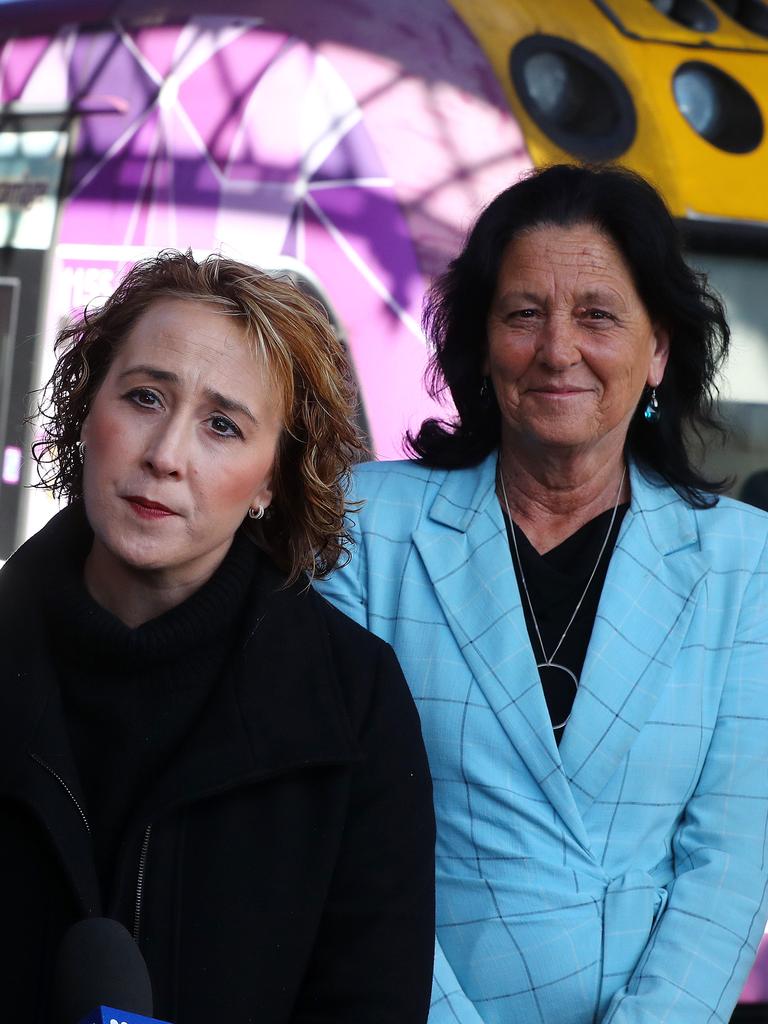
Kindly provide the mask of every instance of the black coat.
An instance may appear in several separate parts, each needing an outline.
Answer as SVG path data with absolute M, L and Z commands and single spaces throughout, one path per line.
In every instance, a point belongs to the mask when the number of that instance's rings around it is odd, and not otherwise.
M 156 1015 L 177 1024 L 332 1024 L 416 1024 L 427 1019 L 432 959 L 434 828 L 429 777 L 416 712 L 391 649 L 342 615 L 312 590 L 288 587 L 271 566 L 264 569 L 243 639 L 208 711 L 130 821 L 119 856 L 112 906 L 102 906 L 80 788 L 64 722 L 59 691 L 35 595 L 45 585 L 47 556 L 63 538 L 66 511 L 22 547 L 0 572 L 0 863 L 3 881 L 2 920 L 8 953 L 3 957 L 1 1001 L 4 1019 L 51 1023 L 50 971 L 62 933 L 78 918 L 107 914 L 134 926 L 154 983 Z

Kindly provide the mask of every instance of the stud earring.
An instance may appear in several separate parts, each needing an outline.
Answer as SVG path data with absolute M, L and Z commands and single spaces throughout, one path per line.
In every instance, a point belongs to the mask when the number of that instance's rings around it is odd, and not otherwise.
M 265 509 L 263 505 L 259 503 L 258 509 L 251 506 L 248 510 L 248 516 L 252 519 L 256 520 L 260 520 L 264 517 L 265 513 Z
M 661 414 L 658 400 L 656 394 L 656 388 L 652 386 L 650 396 L 643 412 L 643 416 L 645 421 L 650 424 L 655 424 L 660 418 Z
M 481 401 L 484 405 L 488 405 L 490 402 L 490 396 L 491 392 L 490 387 L 490 379 L 487 375 L 482 378 L 480 390 L 480 397 Z

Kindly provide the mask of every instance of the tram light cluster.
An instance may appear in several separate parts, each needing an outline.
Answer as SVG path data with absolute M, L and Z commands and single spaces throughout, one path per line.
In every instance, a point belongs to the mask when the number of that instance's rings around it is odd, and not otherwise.
M 716 30 L 718 26 L 718 20 L 713 10 L 702 0 L 650 0 L 653 7 L 672 20 L 693 31 L 706 33 Z
M 524 37 L 513 47 L 509 60 L 510 75 L 518 96 L 529 117 L 554 144 L 581 160 L 609 160 L 621 157 L 632 145 L 637 131 L 637 117 L 632 95 L 616 71 L 595 52 L 559 36 L 537 34 Z M 764 128 L 760 107 L 747 89 L 737 79 L 708 60 L 683 61 L 671 74 L 671 90 L 677 110 L 699 137 L 727 154 L 746 154 L 757 148 L 763 140 Z M 704 33 L 718 29 L 718 17 L 704 0 L 648 0 L 659 13 L 693 31 Z M 717 5 L 736 21 L 768 36 L 768 5 L 762 0 L 723 0 Z
M 634 139 L 636 124 L 635 108 L 627 88 L 612 68 L 594 53 L 560 37 L 537 35 L 525 38 L 514 48 L 510 57 L 510 71 L 516 89 L 529 115 L 557 145 L 583 159 L 604 160 L 616 158 L 627 149 Z
M 723 10 L 730 18 L 748 30 L 758 35 L 768 38 L 768 6 L 764 0 L 714 0 L 719 8 Z

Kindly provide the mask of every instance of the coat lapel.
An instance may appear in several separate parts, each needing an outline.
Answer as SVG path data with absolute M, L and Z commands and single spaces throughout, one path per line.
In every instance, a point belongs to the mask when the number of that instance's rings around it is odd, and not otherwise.
M 633 465 L 631 469 L 632 499 L 608 569 L 574 707 L 560 747 L 560 755 L 576 801 L 582 813 L 587 811 L 608 782 L 656 705 L 690 623 L 696 594 L 707 572 L 699 550 L 699 540 L 694 513 L 669 487 L 651 485 Z
M 44 629 L 33 589 L 42 577 L 39 565 L 32 567 L 20 553 L 5 566 L 0 584 L 0 605 L 3 609 L 3 621 L 0 627 L 0 648 L 3 652 L 2 693 L 2 714 L 0 718 L 0 796 L 24 803 L 30 807 L 53 842 L 84 914 L 99 913 L 101 904 L 88 825 L 84 815 L 84 802 L 69 742 L 57 682 L 43 641 Z
M 448 473 L 426 519 L 412 535 L 449 626 L 470 669 L 518 755 L 522 758 L 539 786 L 580 844 L 588 846 L 586 832 L 560 761 L 525 624 L 521 603 L 501 512 L 495 493 L 495 452 L 477 467 Z

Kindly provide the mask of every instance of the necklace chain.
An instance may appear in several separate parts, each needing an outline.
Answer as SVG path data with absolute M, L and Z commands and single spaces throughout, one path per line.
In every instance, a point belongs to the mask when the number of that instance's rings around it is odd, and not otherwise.
M 509 520 L 513 546 L 522 584 L 544 661 L 544 666 L 553 666 L 555 658 L 567 634 L 576 618 L 598 569 L 609 540 L 615 521 L 626 474 L 626 465 L 623 471 L 617 493 L 609 525 L 596 561 L 585 587 L 567 624 L 558 642 L 551 655 L 547 656 L 540 630 L 534 611 L 519 552 L 515 534 L 515 525 L 511 515 L 501 464 L 499 461 L 498 473 L 507 514 Z M 575 677 L 571 670 L 565 669 L 570 674 Z M 561 668 L 565 666 L 555 666 Z

